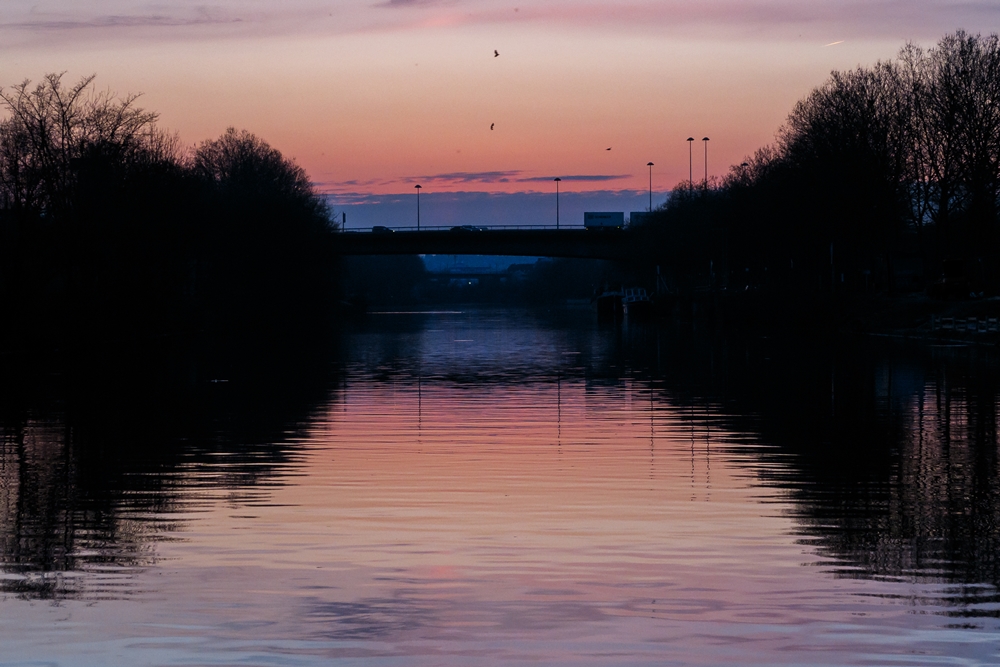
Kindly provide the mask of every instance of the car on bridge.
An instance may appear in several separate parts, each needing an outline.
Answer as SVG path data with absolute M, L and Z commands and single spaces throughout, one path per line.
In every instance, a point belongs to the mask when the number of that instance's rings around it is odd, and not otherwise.
M 380 234 L 389 233 L 394 233 L 394 230 L 388 227 L 380 225 L 376 225 L 371 228 L 372 233 Z
M 455 226 L 451 228 L 451 231 L 456 232 L 469 232 L 488 231 L 487 227 L 476 226 L 470 225 L 463 225 L 459 226 Z

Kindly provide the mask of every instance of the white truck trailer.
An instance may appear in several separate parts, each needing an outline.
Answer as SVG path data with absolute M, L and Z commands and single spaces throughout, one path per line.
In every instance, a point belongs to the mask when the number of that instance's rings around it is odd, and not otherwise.
M 587 229 L 604 230 L 621 229 L 624 227 L 624 212 L 584 212 L 584 227 Z

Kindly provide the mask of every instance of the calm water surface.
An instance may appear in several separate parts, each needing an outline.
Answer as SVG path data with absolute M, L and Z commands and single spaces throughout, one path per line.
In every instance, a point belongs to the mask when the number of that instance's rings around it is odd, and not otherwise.
M 126 370 L 98 383 L 90 371 L 23 369 L 6 373 L 0 413 L 0 665 L 136 665 L 646 665 L 971 665 L 1000 664 L 1000 491 L 997 426 L 1000 375 L 990 353 L 968 348 L 905 347 L 866 340 L 816 346 L 771 339 L 726 340 L 681 326 L 597 328 L 588 312 L 548 316 L 488 310 L 446 313 L 378 315 L 320 348 L 281 355 L 250 353 L 219 364 L 179 355 L 169 377 Z

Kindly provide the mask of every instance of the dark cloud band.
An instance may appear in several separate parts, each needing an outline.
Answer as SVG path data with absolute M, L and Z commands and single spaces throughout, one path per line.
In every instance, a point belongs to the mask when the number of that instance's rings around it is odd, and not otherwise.
M 560 180 L 564 182 L 602 182 L 626 179 L 631 178 L 632 174 L 619 174 L 617 175 L 577 175 L 559 176 Z M 535 182 L 544 182 L 554 180 L 555 176 L 540 176 L 534 177 L 516 179 L 516 182 L 526 183 Z
M 519 170 L 510 170 L 506 171 L 468 172 L 452 172 L 440 174 L 409 177 L 401 180 L 406 183 L 429 182 L 474 183 L 506 183 L 515 180 L 518 175 L 523 173 Z

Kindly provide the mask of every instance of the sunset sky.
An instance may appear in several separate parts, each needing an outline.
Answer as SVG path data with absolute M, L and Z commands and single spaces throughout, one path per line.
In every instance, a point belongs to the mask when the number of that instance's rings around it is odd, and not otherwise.
M 687 136 L 694 136 L 694 177 L 705 174 L 703 137 L 708 135 L 708 174 L 720 175 L 755 149 L 769 142 L 796 100 L 824 81 L 830 71 L 891 58 L 908 39 L 927 46 L 957 28 L 984 33 L 1000 31 L 1000 7 L 995 0 L 824 1 L 792 0 L 675 0 L 616 2 L 605 0 L 179 0 L 145 2 L 124 0 L 5 0 L 0 6 L 0 83 L 6 86 L 53 71 L 66 71 L 69 82 L 96 72 L 100 88 L 143 93 L 142 102 L 189 145 L 217 136 L 229 125 L 254 131 L 303 166 L 336 206 L 359 206 L 411 194 L 419 181 L 425 196 L 444 193 L 551 193 L 553 176 L 561 176 L 563 193 L 646 193 L 651 160 L 653 193 L 663 193 L 689 175 Z

